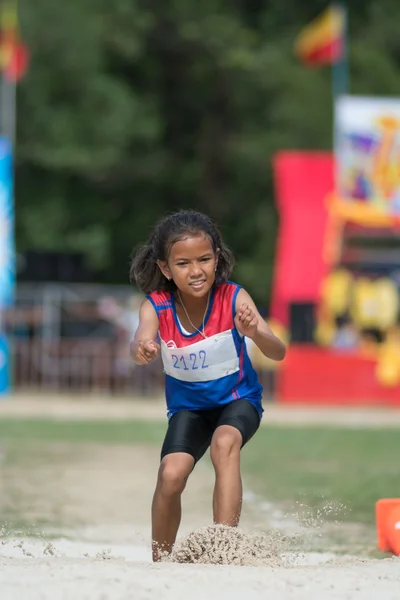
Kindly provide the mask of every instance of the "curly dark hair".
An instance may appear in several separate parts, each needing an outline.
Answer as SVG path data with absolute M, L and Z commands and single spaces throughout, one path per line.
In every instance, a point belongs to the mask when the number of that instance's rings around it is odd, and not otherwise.
M 193 236 L 203 232 L 210 240 L 214 251 L 220 250 L 216 274 L 216 281 L 224 282 L 229 279 L 235 263 L 233 254 L 223 242 L 218 228 L 210 218 L 202 213 L 194 211 L 179 211 L 168 216 L 159 222 L 149 240 L 135 252 L 130 269 L 130 281 L 135 281 L 140 290 L 147 294 L 157 290 L 171 291 L 176 289 L 174 282 L 168 280 L 161 272 L 157 264 L 157 260 L 167 262 L 172 245 L 188 235 Z

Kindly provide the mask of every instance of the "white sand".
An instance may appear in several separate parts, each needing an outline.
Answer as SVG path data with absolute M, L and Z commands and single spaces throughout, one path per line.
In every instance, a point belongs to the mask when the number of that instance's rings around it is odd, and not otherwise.
M 4 600 L 178 600 L 230 599 L 313 600 L 398 600 L 400 587 L 400 559 L 362 560 L 355 558 L 332 559 L 330 555 L 297 555 L 295 563 L 289 555 L 288 565 L 279 567 L 247 567 L 177 564 L 164 563 L 155 565 L 149 562 L 149 551 L 139 547 L 114 545 L 110 547 L 93 544 L 57 540 L 52 543 L 53 557 L 44 544 L 24 543 L 25 556 L 20 548 L 15 548 L 12 541 L 1 549 L 1 556 L 9 554 L 9 558 L 0 558 L 0 598 Z

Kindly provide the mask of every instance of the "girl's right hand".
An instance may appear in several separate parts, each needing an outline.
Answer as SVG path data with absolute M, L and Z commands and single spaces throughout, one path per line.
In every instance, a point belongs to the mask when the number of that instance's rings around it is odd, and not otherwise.
M 144 340 L 139 342 L 137 353 L 137 360 L 142 364 L 147 364 L 157 357 L 160 352 L 160 345 L 153 340 Z

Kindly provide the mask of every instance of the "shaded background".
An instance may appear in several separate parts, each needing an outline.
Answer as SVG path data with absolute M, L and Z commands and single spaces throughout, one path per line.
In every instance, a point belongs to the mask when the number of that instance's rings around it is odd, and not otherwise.
M 157 219 L 174 210 L 192 208 L 206 212 L 216 221 L 238 260 L 233 278 L 250 292 L 264 317 L 269 315 L 278 221 L 272 171 L 272 157 L 281 150 L 333 150 L 333 94 L 331 65 L 309 68 L 296 56 L 295 45 L 298 34 L 328 7 L 325 1 L 288 2 L 268 1 L 116 0 L 72 0 L 59 6 L 50 0 L 18 1 L 21 36 L 29 52 L 29 67 L 17 86 L 15 176 L 16 303 L 6 323 L 12 343 L 14 378 L 18 385 L 80 389 L 88 377 L 96 389 L 131 390 L 133 369 L 128 354 L 128 345 L 136 326 L 140 297 L 128 279 L 131 251 L 148 238 Z M 347 50 L 350 69 L 350 94 L 393 96 L 398 93 L 400 46 L 397 28 L 400 4 L 390 0 L 354 2 L 348 8 Z M 309 319 L 308 332 L 312 332 L 311 305 L 295 317 L 300 326 Z M 134 378 L 142 393 L 148 386 L 148 376 L 136 373 Z M 121 376 L 123 380 L 111 385 L 108 378 Z M 307 278 L 307 263 L 297 265 Z M 155 364 L 152 368 L 156 379 L 161 365 Z M 274 389 L 267 379 L 266 390 Z M 257 367 L 265 365 L 261 356 Z

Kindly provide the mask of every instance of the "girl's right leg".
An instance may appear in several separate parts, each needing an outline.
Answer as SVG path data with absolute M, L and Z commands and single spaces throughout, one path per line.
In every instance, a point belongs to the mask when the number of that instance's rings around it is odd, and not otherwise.
M 162 553 L 171 551 L 175 542 L 181 518 L 181 495 L 186 485 L 189 476 L 195 464 L 207 450 L 211 441 L 212 429 L 201 411 L 190 411 L 186 410 L 176 413 L 171 417 L 161 453 L 161 464 L 159 470 L 156 488 L 152 505 L 152 538 L 153 560 L 160 561 Z
M 181 452 L 166 455 L 162 460 L 159 470 L 157 484 L 152 503 L 152 551 L 153 561 L 159 561 L 163 552 L 170 553 L 175 542 L 181 518 L 181 495 L 186 485 L 187 480 L 194 466 L 194 458 L 189 454 Z

